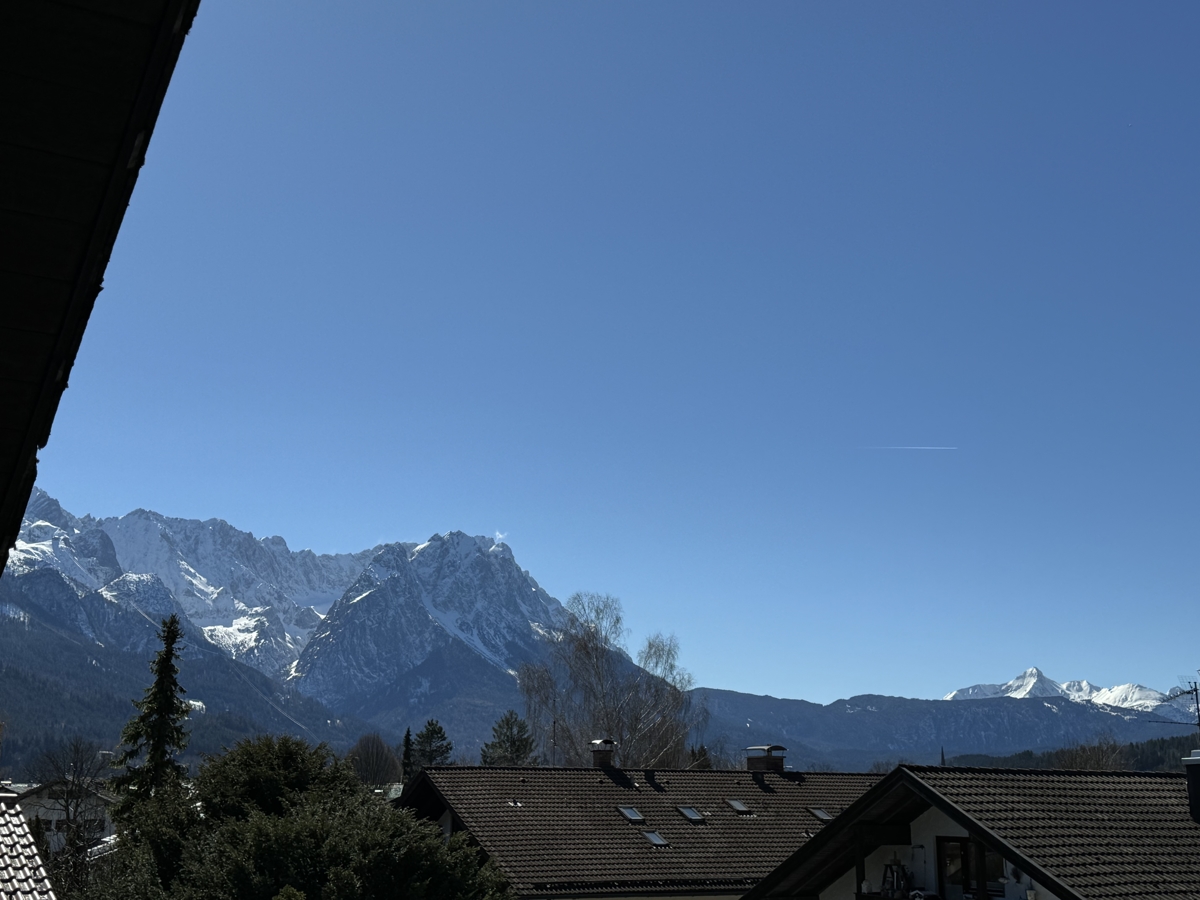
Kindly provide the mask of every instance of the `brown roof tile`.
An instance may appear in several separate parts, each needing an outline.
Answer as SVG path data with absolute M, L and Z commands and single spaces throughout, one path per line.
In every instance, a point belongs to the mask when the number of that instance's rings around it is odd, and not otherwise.
M 785 773 L 734 771 L 441 767 L 430 769 L 401 798 L 402 805 L 418 805 L 431 784 L 521 895 L 629 893 L 671 893 L 683 890 L 747 890 L 824 826 L 809 807 L 839 812 L 878 780 L 878 776 L 858 773 Z M 703 824 L 691 824 L 677 808 L 692 805 L 704 815 Z M 644 818 L 644 824 L 632 824 L 617 809 L 632 805 Z M 669 844 L 656 848 L 643 833 L 656 830 Z M 752 812 L 739 815 L 725 800 L 741 800 Z
M 1190 818 L 1185 775 L 1170 773 L 945 768 L 909 766 L 911 773 L 1000 838 L 1085 898 L 1200 898 L 1200 826 Z

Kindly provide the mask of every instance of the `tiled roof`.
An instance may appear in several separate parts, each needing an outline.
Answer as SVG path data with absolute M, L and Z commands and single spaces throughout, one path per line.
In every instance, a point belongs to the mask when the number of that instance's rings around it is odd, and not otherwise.
M 521 895 L 664 893 L 700 890 L 742 892 L 752 886 L 824 826 L 809 807 L 836 813 L 848 805 L 879 779 L 875 774 L 787 773 L 733 771 L 440 767 L 430 769 L 401 797 L 401 804 L 426 808 L 431 784 Z M 702 824 L 692 824 L 677 808 L 693 806 L 705 817 Z M 634 806 L 645 823 L 631 823 L 618 810 L 619 806 Z M 657 831 L 669 844 L 655 847 L 643 832 Z M 726 801 L 742 801 L 751 813 L 738 814 Z
M 8 900 L 53 900 L 54 895 L 27 824 L 16 803 L 0 801 L 0 896 Z
M 914 776 L 1083 898 L 1200 898 L 1200 826 L 1190 818 L 1185 775 L 1170 773 L 947 768 L 906 766 Z

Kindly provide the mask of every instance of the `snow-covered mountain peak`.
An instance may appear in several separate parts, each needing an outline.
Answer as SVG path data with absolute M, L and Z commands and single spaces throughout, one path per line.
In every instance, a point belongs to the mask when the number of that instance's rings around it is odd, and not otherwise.
M 1057 697 L 1081 703 L 1089 703 L 1119 709 L 1127 709 L 1147 712 L 1154 711 L 1165 718 L 1180 721 L 1177 707 L 1187 712 L 1179 703 L 1171 705 L 1169 695 L 1143 685 L 1130 683 L 1107 687 L 1100 687 L 1086 680 L 1058 682 L 1046 676 L 1039 668 L 1031 667 L 1005 684 L 979 684 L 953 691 L 944 696 L 943 700 L 970 700 L 1003 697 L 1019 698 L 1030 697 Z

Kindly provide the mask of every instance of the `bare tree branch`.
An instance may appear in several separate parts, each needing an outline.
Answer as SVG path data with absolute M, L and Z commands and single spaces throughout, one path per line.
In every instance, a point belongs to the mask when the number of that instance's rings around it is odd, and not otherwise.
M 608 595 L 577 593 L 567 600 L 568 624 L 562 632 L 551 636 L 547 663 L 523 666 L 517 676 L 526 702 L 526 717 L 550 764 L 587 765 L 591 740 L 610 737 L 618 743 L 618 760 L 625 767 L 681 767 L 686 765 L 686 741 L 689 733 L 704 722 L 705 712 L 691 703 L 692 676 L 678 664 L 679 646 L 675 636 L 650 635 L 634 663 L 624 646 L 625 628 L 619 599 Z

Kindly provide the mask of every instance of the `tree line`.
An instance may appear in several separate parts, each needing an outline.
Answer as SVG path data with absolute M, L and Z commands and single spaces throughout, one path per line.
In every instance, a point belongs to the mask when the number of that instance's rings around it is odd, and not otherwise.
M 376 786 L 410 781 L 426 768 L 453 762 L 454 744 L 436 718 L 392 747 L 377 733 L 363 735 L 345 757 L 296 737 L 267 735 L 237 741 L 231 749 L 205 757 L 193 773 L 179 761 L 189 742 L 187 693 L 178 680 L 181 625 L 175 615 L 161 622 L 161 647 L 150 664 L 152 679 L 120 736 L 115 775 L 106 784 L 119 798 L 111 810 L 118 840 L 97 849 L 97 818 L 85 803 L 64 806 L 65 835 L 47 865 L 59 897 L 140 900 L 247 898 L 255 900 L 394 896 L 415 885 L 427 900 L 456 897 L 496 900 L 510 896 L 501 876 L 458 837 L 447 842 L 439 829 L 388 803 Z M 704 719 L 687 698 L 692 678 L 678 665 L 678 643 L 673 636 L 652 635 L 634 659 L 627 650 L 619 600 L 606 595 L 576 594 L 568 600 L 566 626 L 550 636 L 546 663 L 524 666 L 517 675 L 529 718 L 509 709 L 496 721 L 479 761 L 489 766 L 588 765 L 591 739 L 608 736 L 618 742 L 618 764 L 628 767 L 713 767 L 707 748 L 686 745 L 687 734 Z M 50 747 L 36 771 L 40 781 L 69 784 L 59 797 L 94 797 L 108 766 L 97 744 L 76 737 Z M 50 850 L 45 832 L 36 835 L 44 851 Z
M 277 900 L 421 897 L 430 900 L 508 900 L 512 895 L 498 871 L 460 836 L 447 840 L 439 828 L 381 799 L 357 774 L 353 765 L 322 743 L 315 747 L 296 737 L 267 735 L 238 741 L 231 750 L 206 758 L 193 778 L 177 760 L 188 744 L 186 691 L 178 682 L 178 647 L 183 633 L 175 616 L 163 621 L 159 634 L 162 645 L 151 665 L 153 679 L 121 734 L 120 773 L 110 782 L 120 798 L 111 810 L 119 832 L 110 852 L 97 855 L 81 833 L 47 861 L 56 894 L 65 900 Z M 87 762 L 96 757 L 77 746 Z

